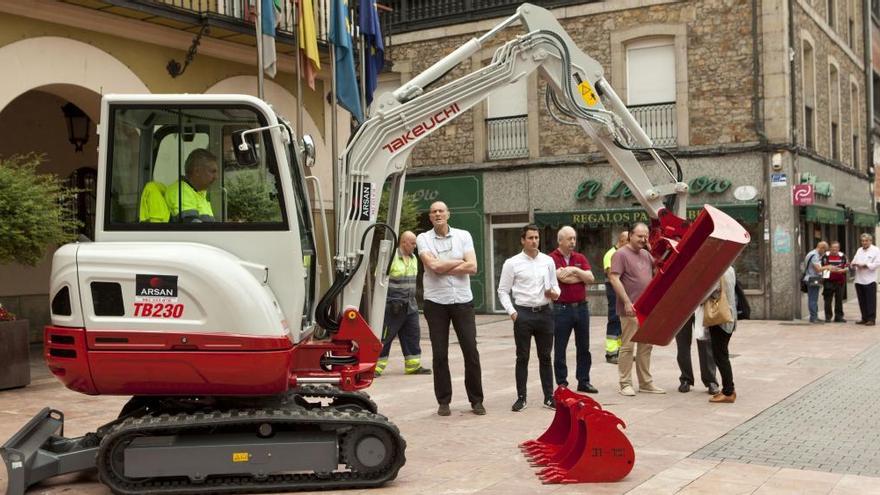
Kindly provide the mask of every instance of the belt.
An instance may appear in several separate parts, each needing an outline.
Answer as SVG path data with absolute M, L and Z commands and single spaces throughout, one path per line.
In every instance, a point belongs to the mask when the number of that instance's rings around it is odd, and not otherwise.
M 551 304 L 547 304 L 540 306 L 533 307 L 525 306 L 514 304 L 515 309 L 527 310 L 536 313 L 541 312 L 549 308 Z
M 579 302 L 567 303 L 563 303 L 557 302 L 553 304 L 564 307 L 577 307 L 586 304 L 586 301 L 581 301 Z

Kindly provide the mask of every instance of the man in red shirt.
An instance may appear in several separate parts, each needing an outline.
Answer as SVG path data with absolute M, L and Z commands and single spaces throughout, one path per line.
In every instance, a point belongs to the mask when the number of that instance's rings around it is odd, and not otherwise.
M 829 273 L 828 277 L 824 279 L 824 310 L 826 322 L 831 322 L 833 317 L 833 322 L 845 322 L 842 305 L 846 282 L 847 264 L 847 260 L 846 255 L 841 252 L 839 242 L 831 242 L 830 249 L 821 260 L 823 271 L 827 270 Z M 832 301 L 834 301 L 834 310 L 832 313 Z
M 573 329 L 575 338 L 577 391 L 591 393 L 599 392 L 590 382 L 591 355 L 589 349 L 589 311 L 587 305 L 586 285 L 594 283 L 594 277 L 589 263 L 585 256 L 575 251 L 576 241 L 576 232 L 571 226 L 563 226 L 557 233 L 558 248 L 549 254 L 555 263 L 557 277 L 561 291 L 560 297 L 554 302 L 554 371 L 557 384 L 568 387 L 566 355 L 567 346 Z

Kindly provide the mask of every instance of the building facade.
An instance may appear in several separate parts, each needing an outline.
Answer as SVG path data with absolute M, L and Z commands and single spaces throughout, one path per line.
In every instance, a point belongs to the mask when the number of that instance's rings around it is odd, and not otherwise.
M 174 93 L 257 94 L 257 56 L 254 33 L 253 2 L 238 0 L 91 1 L 1 0 L 0 5 L 0 61 L 6 74 L 0 81 L 0 157 L 36 152 L 46 157 L 38 172 L 53 172 L 83 190 L 73 209 L 84 225 L 83 235 L 89 238 L 89 227 L 94 223 L 94 192 L 98 160 L 96 125 L 99 119 L 101 95 L 113 93 Z M 330 139 L 332 107 L 328 103 L 329 62 L 326 58 L 327 2 L 315 2 L 320 51 L 325 59 L 314 90 L 305 85 L 299 101 L 294 56 L 292 2 L 284 2 L 277 34 L 278 72 L 275 78 L 265 77 L 265 98 L 282 116 L 295 123 L 302 107 L 300 132 L 312 135 L 316 143 L 318 165 L 311 170 L 321 180 L 323 193 L 332 220 Z M 0 302 L 20 317 L 29 319 L 33 341 L 42 339 L 42 327 L 48 322 L 48 287 L 53 247 L 49 246 L 44 260 L 35 267 L 16 265 L 0 266 Z M 88 131 L 82 151 L 76 151 L 70 141 L 62 107 L 71 104 L 87 117 Z M 350 133 L 348 112 L 340 111 L 338 126 L 340 140 L 344 143 Z M 222 157 L 221 143 L 211 150 Z
M 579 47 L 603 65 L 605 76 L 652 139 L 678 157 L 685 181 L 690 184 L 689 217 L 706 204 L 716 205 L 739 221 L 751 234 L 751 242 L 734 265 L 756 318 L 789 319 L 800 317 L 801 295 L 798 282 L 803 256 L 819 239 L 840 241 L 846 253 L 853 254 L 860 232 L 874 232 L 877 220 L 873 191 L 873 148 L 870 65 L 871 46 L 866 7 L 860 0 L 771 0 L 737 1 L 628 0 L 581 2 L 547 2 Z M 559 124 L 544 105 L 546 85 L 533 74 L 474 108 L 421 143 L 413 152 L 410 190 L 421 201 L 443 199 L 444 182 L 469 178 L 481 185 L 481 222 L 475 236 L 484 240 L 474 291 L 482 290 L 483 311 L 500 310 L 493 291 L 504 259 L 520 251 L 519 227 L 531 220 L 543 228 L 543 250 L 554 249 L 557 228 L 567 224 L 577 228 L 580 250 L 588 257 L 600 282 L 604 280 L 600 259 L 621 230 L 647 218 L 620 178 L 579 128 Z M 394 8 L 390 54 L 394 73 L 386 88 L 406 81 L 471 38 L 487 31 L 517 7 L 512 1 L 474 2 L 467 11 L 463 2 L 446 2 L 446 10 L 430 11 L 420 1 L 390 2 Z M 487 64 L 498 45 L 520 33 L 512 28 L 444 77 L 444 83 Z M 793 185 L 812 184 L 812 205 L 793 206 Z M 606 309 L 602 284 L 590 290 L 593 312 L 601 315 Z M 651 164 L 646 170 L 653 180 L 661 179 L 663 172 Z M 456 208 L 452 208 L 452 225 L 456 225 Z

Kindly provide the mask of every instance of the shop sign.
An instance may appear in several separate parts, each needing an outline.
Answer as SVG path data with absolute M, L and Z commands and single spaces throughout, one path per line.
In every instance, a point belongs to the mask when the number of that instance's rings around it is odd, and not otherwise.
M 539 226 L 548 225 L 569 225 L 582 224 L 593 225 L 632 224 L 638 222 L 648 223 L 650 219 L 646 211 L 640 208 L 620 208 L 616 209 L 574 212 L 561 212 L 555 213 L 547 212 L 535 213 L 535 221 Z M 755 223 L 759 217 L 758 203 L 739 203 L 734 205 L 715 205 L 736 219 L 748 223 Z M 703 210 L 702 206 L 694 206 L 687 207 L 687 220 L 694 220 Z
M 792 204 L 795 206 L 805 206 L 812 205 L 814 201 L 814 189 L 812 184 L 800 184 L 792 186 Z
M 463 176 L 432 178 L 407 178 L 405 185 L 405 191 L 414 201 L 420 211 L 426 211 L 434 201 L 443 201 L 451 210 L 472 209 L 482 209 L 482 184 L 480 175 L 463 175 Z
M 689 191 L 690 195 L 708 194 L 715 195 L 721 194 L 728 190 L 731 186 L 731 181 L 723 178 L 714 178 L 706 176 L 700 176 L 693 179 L 689 182 Z M 595 199 L 602 189 L 602 183 L 595 180 L 585 180 L 579 184 L 575 194 L 575 199 L 579 201 L 587 200 L 591 201 Z M 604 196 L 606 198 L 614 198 L 627 199 L 633 197 L 632 192 L 623 180 L 617 180 L 612 185 L 610 189 Z

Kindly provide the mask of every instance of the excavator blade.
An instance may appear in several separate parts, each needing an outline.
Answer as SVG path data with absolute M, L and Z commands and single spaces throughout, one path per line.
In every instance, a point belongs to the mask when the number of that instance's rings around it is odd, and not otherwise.
M 634 304 L 640 325 L 632 341 L 660 345 L 668 345 L 677 332 L 709 294 L 725 271 L 750 241 L 749 233 L 735 220 L 718 209 L 706 204 L 703 209 L 678 242 L 671 243 L 670 251 L 667 257 L 658 264 L 657 272 L 646 289 Z

